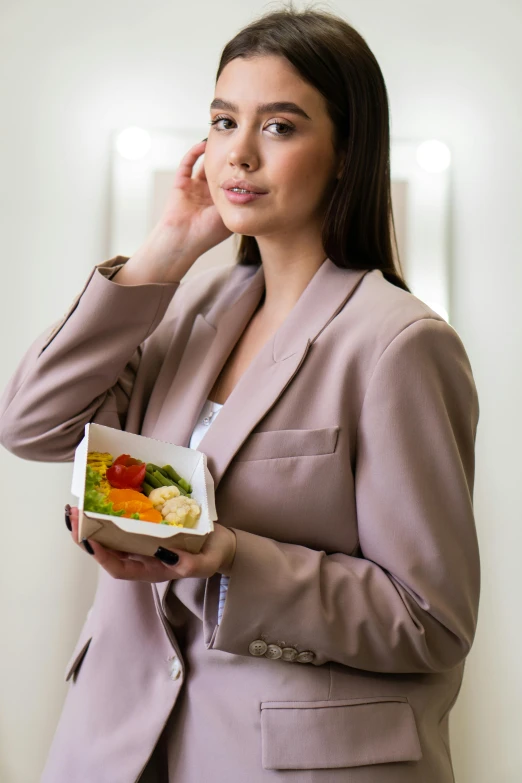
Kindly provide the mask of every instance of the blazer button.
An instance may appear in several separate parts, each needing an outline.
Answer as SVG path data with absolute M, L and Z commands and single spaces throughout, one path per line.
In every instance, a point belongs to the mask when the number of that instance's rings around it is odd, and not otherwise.
M 277 659 L 282 657 L 282 649 L 279 645 L 269 644 L 267 650 L 264 656 L 270 659 Z
M 172 680 L 177 680 L 180 676 L 182 671 L 181 662 L 177 656 L 174 656 L 168 659 L 170 663 L 170 668 L 169 675 Z
M 254 656 L 263 656 L 267 650 L 268 646 L 263 640 L 254 640 L 249 646 L 249 652 Z
M 298 657 L 298 652 L 295 648 L 291 647 L 284 647 L 282 650 L 282 660 L 289 661 L 293 661 Z
M 310 651 L 304 651 L 300 653 L 296 657 L 295 661 L 303 663 L 308 663 L 313 661 L 315 657 L 314 653 Z

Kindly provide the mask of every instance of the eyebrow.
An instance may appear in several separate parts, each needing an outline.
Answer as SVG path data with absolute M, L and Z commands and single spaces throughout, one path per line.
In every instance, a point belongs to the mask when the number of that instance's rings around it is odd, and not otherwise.
M 278 113 L 282 112 L 295 114 L 304 118 L 304 119 L 311 120 L 307 113 L 299 106 L 292 102 L 283 101 L 285 102 L 272 102 L 258 105 L 256 108 L 256 114 L 273 113 Z M 237 113 L 239 110 L 237 106 L 231 102 L 216 98 L 210 105 L 210 109 L 219 109 L 226 110 Z

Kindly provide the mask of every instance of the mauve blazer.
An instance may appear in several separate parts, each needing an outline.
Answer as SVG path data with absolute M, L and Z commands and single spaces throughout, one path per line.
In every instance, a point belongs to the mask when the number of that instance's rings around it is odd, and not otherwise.
M 478 397 L 467 353 L 456 330 L 418 298 L 388 282 L 379 270 L 342 270 L 326 258 L 282 325 L 252 361 L 200 444 L 215 482 L 219 522 L 234 529 L 238 543 L 222 620 L 216 625 L 220 575 L 155 584 L 115 580 L 101 569 L 95 599 L 67 667 L 68 692 L 41 783 L 135 783 L 164 736 L 171 783 L 264 783 L 275 780 L 310 783 L 454 783 L 447 725 L 476 630 L 480 584 L 480 565 L 473 506 Z M 181 283 L 123 286 L 110 279 L 128 257 L 117 256 L 97 266 L 65 317 L 32 344 L 5 390 L 0 406 L 0 438 L 6 449 L 27 460 L 70 462 L 87 422 L 95 422 L 185 446 L 216 377 L 258 305 L 264 289 L 264 268 L 231 265 L 206 271 Z

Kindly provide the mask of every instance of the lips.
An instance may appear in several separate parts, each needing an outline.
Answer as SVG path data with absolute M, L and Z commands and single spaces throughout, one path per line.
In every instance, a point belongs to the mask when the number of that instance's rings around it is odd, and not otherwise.
M 250 193 L 258 193 L 263 194 L 268 192 L 257 186 L 252 183 L 242 180 L 229 179 L 222 184 L 222 188 L 228 190 L 232 190 L 235 188 L 248 191 Z

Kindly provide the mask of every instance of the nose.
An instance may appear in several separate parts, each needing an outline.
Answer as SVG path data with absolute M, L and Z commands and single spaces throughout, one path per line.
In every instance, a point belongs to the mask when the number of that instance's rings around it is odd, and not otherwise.
M 256 169 L 259 164 L 258 154 L 253 143 L 244 136 L 242 137 L 238 135 L 231 142 L 228 152 L 227 159 L 231 167 L 245 168 L 250 171 Z

